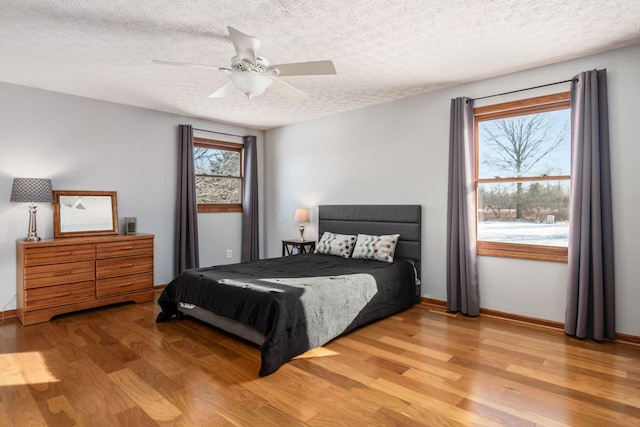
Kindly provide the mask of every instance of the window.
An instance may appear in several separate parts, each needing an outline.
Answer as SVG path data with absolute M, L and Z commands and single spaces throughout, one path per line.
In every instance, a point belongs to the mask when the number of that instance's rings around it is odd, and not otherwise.
M 474 108 L 476 152 L 476 194 L 478 255 L 484 255 L 562 262 L 566 262 L 569 230 L 570 150 L 570 92 L 477 108 Z
M 199 213 L 208 212 L 242 212 L 242 178 L 243 144 L 217 141 L 201 138 L 194 138 L 194 164 L 196 187 L 196 193 Z

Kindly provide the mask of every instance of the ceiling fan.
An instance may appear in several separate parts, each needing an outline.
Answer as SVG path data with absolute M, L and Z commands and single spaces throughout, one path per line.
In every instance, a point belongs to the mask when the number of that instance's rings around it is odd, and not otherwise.
M 248 99 L 263 94 L 267 88 L 284 96 L 295 99 L 304 99 L 308 95 L 276 77 L 283 76 L 320 75 L 336 75 L 335 67 L 332 61 L 328 60 L 272 65 L 265 57 L 256 55 L 262 44 L 259 39 L 247 35 L 228 25 L 228 29 L 236 54 L 231 58 L 231 67 L 222 67 L 210 65 L 158 60 L 153 60 L 154 63 L 202 68 L 221 71 L 227 73 L 230 81 L 223 85 L 210 95 L 211 98 L 221 98 L 230 94 L 236 89 L 243 93 Z

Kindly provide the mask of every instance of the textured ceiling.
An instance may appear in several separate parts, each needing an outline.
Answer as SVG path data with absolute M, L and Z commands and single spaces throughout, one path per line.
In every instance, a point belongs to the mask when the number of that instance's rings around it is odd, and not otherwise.
M 0 81 L 262 129 L 274 127 L 364 107 L 433 90 L 630 45 L 640 43 L 640 1 L 636 0 L 380 0 L 0 0 Z M 211 99 L 207 96 L 228 80 L 224 73 L 200 69 L 153 64 L 152 59 L 228 66 L 234 51 L 226 30 L 227 24 L 262 40 L 260 54 L 275 63 L 333 59 L 338 75 L 281 77 L 285 81 L 310 95 L 304 102 L 295 102 L 268 92 L 249 101 L 238 92 L 225 99 Z

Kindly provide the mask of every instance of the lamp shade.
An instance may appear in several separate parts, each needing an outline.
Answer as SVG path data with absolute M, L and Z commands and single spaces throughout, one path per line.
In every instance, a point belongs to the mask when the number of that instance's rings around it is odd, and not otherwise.
M 295 212 L 294 221 L 300 223 L 306 223 L 310 222 L 308 209 L 304 208 L 297 208 Z
M 52 203 L 53 201 L 52 184 L 50 179 L 32 178 L 14 178 L 12 191 L 10 198 L 10 202 L 43 203 Z

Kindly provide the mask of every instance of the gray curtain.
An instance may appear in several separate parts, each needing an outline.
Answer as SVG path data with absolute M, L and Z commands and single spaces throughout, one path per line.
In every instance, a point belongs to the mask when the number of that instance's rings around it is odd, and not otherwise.
M 244 183 L 243 194 L 242 231 L 241 262 L 259 259 L 259 232 L 258 193 L 257 158 L 256 136 L 243 136 L 244 150 L 244 168 L 243 179 Z
M 177 208 L 176 213 L 175 263 L 175 271 L 176 275 L 187 269 L 199 267 L 199 256 L 197 222 L 197 206 L 194 169 L 193 152 L 194 145 L 193 140 L 193 130 L 191 125 L 179 125 L 180 139 L 178 174 Z
M 571 203 L 568 260 L 569 278 L 565 327 L 565 333 L 581 338 L 591 337 L 597 340 L 615 339 L 614 259 L 612 207 L 606 70 L 594 70 L 581 73 L 575 77 L 571 88 L 572 166 Z
M 474 173 L 475 166 L 473 128 L 473 100 L 463 97 L 451 100 L 448 203 L 447 238 L 447 256 L 446 260 L 447 276 L 447 310 L 461 313 L 476 317 L 479 313 L 479 297 L 477 271 L 475 204 L 475 196 Z

